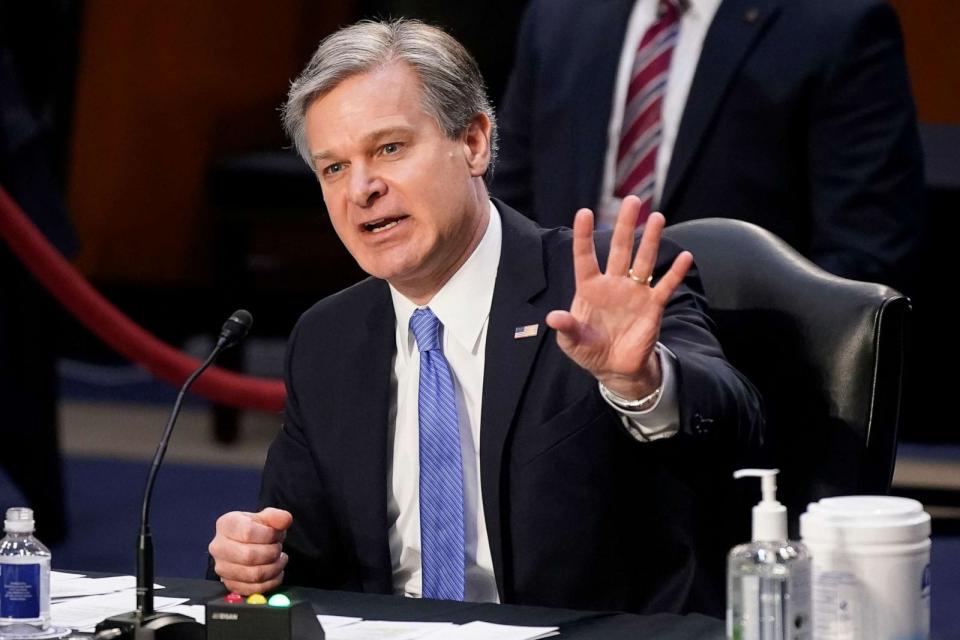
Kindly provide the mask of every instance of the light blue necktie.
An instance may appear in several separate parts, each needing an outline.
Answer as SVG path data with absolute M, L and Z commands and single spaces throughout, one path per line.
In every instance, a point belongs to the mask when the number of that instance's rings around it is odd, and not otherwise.
M 410 329 L 414 333 L 420 354 L 419 393 L 418 397 L 419 423 L 421 553 L 423 585 L 423 597 L 452 600 L 464 600 L 464 531 L 463 478 L 458 418 L 453 382 L 448 362 L 442 352 L 440 322 L 429 308 L 415 310 L 410 321 Z

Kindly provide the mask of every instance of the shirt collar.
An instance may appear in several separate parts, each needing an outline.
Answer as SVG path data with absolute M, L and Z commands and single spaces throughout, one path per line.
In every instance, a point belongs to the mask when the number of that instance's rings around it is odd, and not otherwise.
M 683 13 L 699 19 L 703 19 L 707 17 L 711 19 L 716 12 L 722 0 L 681 0 L 681 5 L 683 8 Z
M 701 19 L 706 16 L 713 16 L 723 0 L 676 0 L 676 4 L 682 15 L 689 15 L 698 19 Z M 645 0 L 648 2 L 647 6 L 652 8 L 654 16 L 659 5 L 659 0 Z
M 444 326 L 444 331 L 467 351 L 473 354 L 478 347 L 481 334 L 489 315 L 500 258 L 502 239 L 502 228 L 499 213 L 491 201 L 489 221 L 483 236 L 471 255 L 460 268 L 434 296 L 427 305 Z M 396 318 L 398 336 L 409 354 L 414 347 L 414 338 L 409 329 L 409 322 L 413 313 L 418 307 L 391 285 L 390 290 Z

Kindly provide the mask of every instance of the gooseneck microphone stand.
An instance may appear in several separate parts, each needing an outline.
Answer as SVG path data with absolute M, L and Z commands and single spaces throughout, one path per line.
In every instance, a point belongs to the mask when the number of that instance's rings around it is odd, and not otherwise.
M 136 640 L 149 638 L 159 640 L 204 640 L 205 627 L 188 616 L 169 612 L 157 612 L 154 608 L 154 557 L 152 536 L 149 525 L 150 507 L 153 488 L 186 393 L 194 382 L 214 361 L 221 351 L 239 343 L 246 336 L 253 322 L 251 314 L 244 310 L 238 310 L 225 322 L 215 347 L 199 367 L 192 373 L 181 387 L 153 458 L 144 492 L 137 546 L 136 611 L 109 617 L 97 625 L 98 636 L 108 630 L 114 630 L 109 637 Z

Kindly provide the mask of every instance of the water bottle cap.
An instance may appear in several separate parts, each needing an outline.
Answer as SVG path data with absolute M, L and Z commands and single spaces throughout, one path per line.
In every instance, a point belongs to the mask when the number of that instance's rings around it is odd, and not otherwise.
M 20 507 L 7 508 L 4 526 L 5 532 L 16 533 L 32 533 L 35 529 L 35 523 L 32 509 Z

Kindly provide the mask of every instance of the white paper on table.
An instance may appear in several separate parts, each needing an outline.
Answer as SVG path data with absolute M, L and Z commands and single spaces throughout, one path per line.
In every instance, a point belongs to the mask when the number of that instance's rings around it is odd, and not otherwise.
M 436 640 L 497 640 L 537 640 L 553 636 L 559 635 L 558 627 L 538 627 L 495 624 L 481 621 L 474 621 L 440 633 L 435 633 L 425 637 Z
M 333 629 L 339 627 L 357 623 L 362 621 L 362 618 L 356 617 L 341 616 L 335 615 L 318 614 L 317 618 L 324 630 Z
M 97 623 L 110 616 L 132 611 L 136 608 L 136 592 L 134 588 L 124 591 L 113 593 L 74 598 L 51 605 L 50 609 L 51 617 L 51 624 L 85 631 L 93 629 Z M 186 602 L 187 598 L 154 597 L 154 608 L 158 610 Z
M 182 614 L 190 617 L 201 624 L 205 624 L 205 605 L 194 605 L 178 604 L 173 606 L 165 607 L 163 611 Z
M 58 581 L 61 582 L 86 577 L 84 574 L 65 572 L 51 570 L 51 585 Z
M 136 578 L 132 576 L 116 576 L 101 578 L 88 578 L 84 577 L 66 580 L 55 580 L 51 576 L 50 595 L 51 599 L 57 599 L 104 594 L 136 588 Z M 154 584 L 155 588 L 159 589 L 164 587 Z
M 441 622 L 410 622 L 388 621 L 362 621 L 344 626 L 336 627 L 328 631 L 325 629 L 326 640 L 417 640 L 438 631 L 454 629 L 456 624 Z

